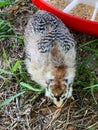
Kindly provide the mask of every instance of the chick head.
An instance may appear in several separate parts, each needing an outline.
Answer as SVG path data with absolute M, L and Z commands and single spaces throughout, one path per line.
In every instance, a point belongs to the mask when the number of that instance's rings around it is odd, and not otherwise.
M 55 105 L 58 107 L 62 106 L 63 103 L 66 98 L 68 98 L 72 96 L 72 86 L 74 77 L 68 73 L 66 68 L 62 67 L 58 67 L 60 68 L 57 68 L 47 74 L 46 85 L 47 83 L 46 92 L 46 96 L 52 99 Z

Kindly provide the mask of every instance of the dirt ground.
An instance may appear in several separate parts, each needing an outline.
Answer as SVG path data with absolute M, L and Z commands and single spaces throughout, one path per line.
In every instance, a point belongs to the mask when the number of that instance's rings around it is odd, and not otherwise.
M 44 96 L 44 94 L 38 95 L 37 95 L 32 92 L 27 92 L 21 96 L 16 98 L 16 99 L 7 105 L 0 108 L 0 130 L 98 130 L 98 104 L 95 103 L 89 91 L 82 91 L 79 89 L 76 90 L 78 91 L 73 93 L 74 97 L 74 99 L 70 99 L 66 100 L 62 108 L 57 108 L 49 99 Z M 7 12 L 12 14 L 13 15 L 9 17 L 7 16 L 1 16 L 1 17 L 6 19 L 10 19 L 10 20 L 14 18 L 14 20 L 12 23 L 12 28 L 13 26 L 15 32 L 18 32 L 20 36 L 23 36 L 24 30 L 28 20 L 36 11 L 38 9 L 29 1 L 26 2 L 28 3 L 18 3 L 18 7 L 16 7 L 16 9 L 11 6 L 10 7 L 2 8 L 1 10 L 7 11 Z M 4 42 L 0 44 L 0 66 L 6 69 L 6 65 L 3 60 L 2 50 L 3 46 L 7 51 L 8 55 L 13 61 L 17 59 L 24 59 L 24 49 L 20 42 L 18 45 L 12 44 L 16 42 L 17 42 L 15 38 L 9 38 L 4 41 Z M 7 87 L 4 80 L 0 79 L 0 102 L 15 94 L 19 92 L 21 88 L 19 87 L 12 77 L 8 77 L 12 79 Z M 95 37 L 88 35 L 83 34 L 75 31 L 72 31 L 72 32 L 77 40 L 77 46 L 78 46 L 90 40 L 96 39 Z M 79 61 L 82 61 L 87 58 L 88 54 L 88 53 L 78 49 L 77 52 L 80 58 Z M 96 91 L 95 94 L 96 101 L 98 101 L 98 95 Z M 23 65 L 25 73 L 27 73 L 25 69 L 25 66 Z M 7 48 L 9 45 L 9 49 Z

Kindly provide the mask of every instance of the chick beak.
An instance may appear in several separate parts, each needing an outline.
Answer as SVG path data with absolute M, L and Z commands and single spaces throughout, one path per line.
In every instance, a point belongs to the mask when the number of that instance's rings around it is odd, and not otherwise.
M 63 101 L 54 101 L 54 103 L 57 107 L 61 107 L 63 103 Z

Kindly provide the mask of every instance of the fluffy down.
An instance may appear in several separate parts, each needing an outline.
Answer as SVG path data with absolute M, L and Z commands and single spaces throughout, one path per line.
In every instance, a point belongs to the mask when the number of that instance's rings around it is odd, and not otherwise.
M 76 62 L 75 60 L 76 56 L 76 52 L 75 48 L 76 42 L 66 26 L 62 23 L 62 21 L 55 16 L 45 11 L 38 11 L 29 21 L 26 27 L 24 36 L 25 38 L 25 46 L 26 58 L 25 62 L 28 72 L 31 76 L 32 80 L 40 84 L 40 86 L 45 88 L 46 92 L 45 91 L 46 96 L 47 96 L 52 99 L 54 103 L 58 106 L 61 106 L 64 100 L 69 97 L 72 96 L 72 87 L 75 75 L 75 66 Z

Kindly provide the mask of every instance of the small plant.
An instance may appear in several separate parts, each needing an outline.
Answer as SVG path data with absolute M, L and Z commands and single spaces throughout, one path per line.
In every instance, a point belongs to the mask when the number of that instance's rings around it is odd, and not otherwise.
M 0 0 L 0 7 L 2 7 L 7 6 L 12 4 L 11 0 Z
M 4 40 L 8 37 L 6 35 L 10 34 L 11 33 L 13 29 L 11 28 L 10 23 L 4 20 L 0 19 L 0 40 Z
M 21 87 L 22 87 L 21 93 L 20 91 L 18 94 L 17 94 L 10 97 L 1 103 L 0 102 L 0 107 L 1 107 L 8 104 L 9 103 L 17 97 L 24 94 L 26 91 L 32 91 L 39 94 L 44 92 L 44 89 L 40 88 L 39 85 L 33 82 L 30 82 L 27 76 L 26 75 L 26 74 L 23 69 L 22 65 L 23 61 L 21 60 L 17 60 L 13 65 L 13 63 L 10 58 L 8 58 L 7 54 L 4 48 L 3 51 L 3 56 L 5 63 L 6 61 L 7 67 L 8 69 L 6 70 L 2 68 L 0 68 L 0 78 L 5 79 L 5 75 L 6 77 L 7 75 L 7 81 L 8 79 L 9 81 L 13 79 L 9 78 L 8 77 L 10 77 L 14 78 L 14 81 Z
M 80 48 L 86 51 L 88 51 L 92 54 L 88 55 L 87 59 L 86 59 L 83 61 L 78 63 L 77 69 L 78 75 L 77 73 L 77 78 L 75 84 L 75 86 L 80 86 L 80 90 L 82 88 L 85 88 L 82 90 L 89 90 L 91 91 L 91 95 L 92 95 L 95 102 L 97 105 L 97 101 L 95 99 L 94 95 L 94 91 L 97 90 L 98 92 L 98 79 L 95 72 L 95 69 L 98 65 L 98 48 L 97 50 L 98 46 L 98 40 L 95 40 L 88 42 L 84 44 L 79 47 Z

